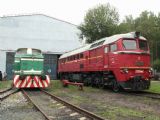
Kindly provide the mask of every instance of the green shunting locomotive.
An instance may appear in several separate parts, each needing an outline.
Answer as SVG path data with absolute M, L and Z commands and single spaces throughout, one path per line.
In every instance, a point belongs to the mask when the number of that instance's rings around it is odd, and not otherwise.
M 48 75 L 45 75 L 43 70 L 44 64 L 44 58 L 41 51 L 42 50 L 30 48 L 21 48 L 16 51 L 14 63 L 14 86 L 17 88 L 43 88 L 48 87 L 48 86 L 50 83 L 50 79 Z

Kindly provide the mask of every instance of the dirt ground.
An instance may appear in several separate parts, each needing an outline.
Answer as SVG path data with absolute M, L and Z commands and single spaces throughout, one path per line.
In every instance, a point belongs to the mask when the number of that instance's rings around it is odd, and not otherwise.
M 64 88 L 56 82 L 57 83 L 53 83 L 48 90 L 52 93 L 72 103 L 101 116 L 107 119 L 116 120 L 160 120 L 160 101 L 158 100 L 154 100 L 149 98 L 137 96 L 130 95 L 126 94 L 127 95 L 112 92 L 111 90 L 105 89 L 100 89 L 88 87 L 84 87 L 84 91 L 79 91 L 77 87 L 73 86 L 69 86 L 69 88 Z

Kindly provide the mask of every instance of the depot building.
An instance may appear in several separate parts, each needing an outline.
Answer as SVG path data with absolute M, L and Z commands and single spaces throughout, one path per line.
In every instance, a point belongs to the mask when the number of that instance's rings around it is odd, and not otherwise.
M 13 67 L 15 51 L 19 48 L 36 48 L 42 50 L 45 59 L 44 60 L 44 71 L 48 73 L 47 71 L 50 71 L 49 72 L 51 79 L 57 79 L 57 70 L 58 64 L 57 66 L 59 56 L 65 52 L 69 51 L 78 47 L 81 46 L 80 39 L 79 37 L 80 31 L 77 27 L 77 26 L 71 23 L 54 18 L 44 15 L 40 14 L 36 14 L 34 15 L 27 15 L 13 16 L 9 16 L 1 17 L 0 20 L 0 70 L 2 74 L 6 74 L 8 80 L 12 80 L 13 78 Z

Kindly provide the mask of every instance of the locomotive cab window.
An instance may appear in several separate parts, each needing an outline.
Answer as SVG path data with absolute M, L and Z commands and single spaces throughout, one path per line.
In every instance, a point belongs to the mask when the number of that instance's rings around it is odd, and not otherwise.
M 147 41 L 141 40 L 139 40 L 139 49 L 141 50 L 148 51 L 148 48 Z
M 122 41 L 123 48 L 127 50 L 131 50 L 129 49 L 133 50 L 137 49 L 136 41 L 134 40 L 126 40 L 126 39 Z
M 117 50 L 117 46 L 114 42 L 114 44 L 110 45 L 110 52 L 116 51 Z
M 32 49 L 32 54 L 41 54 L 41 51 L 37 49 Z
M 27 49 L 25 48 L 21 48 L 23 49 L 18 49 L 16 53 L 19 54 L 27 54 Z

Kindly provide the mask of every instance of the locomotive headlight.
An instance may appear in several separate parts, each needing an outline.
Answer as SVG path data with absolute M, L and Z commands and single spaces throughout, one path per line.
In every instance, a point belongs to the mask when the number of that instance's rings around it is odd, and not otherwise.
M 128 69 L 126 67 L 123 71 L 126 73 L 128 73 Z
M 124 73 L 128 73 L 129 72 L 127 68 L 123 69 Z
M 128 73 L 129 72 L 127 68 L 125 68 L 121 70 L 121 73 Z
M 153 69 L 151 67 L 149 70 L 149 73 L 153 73 Z

